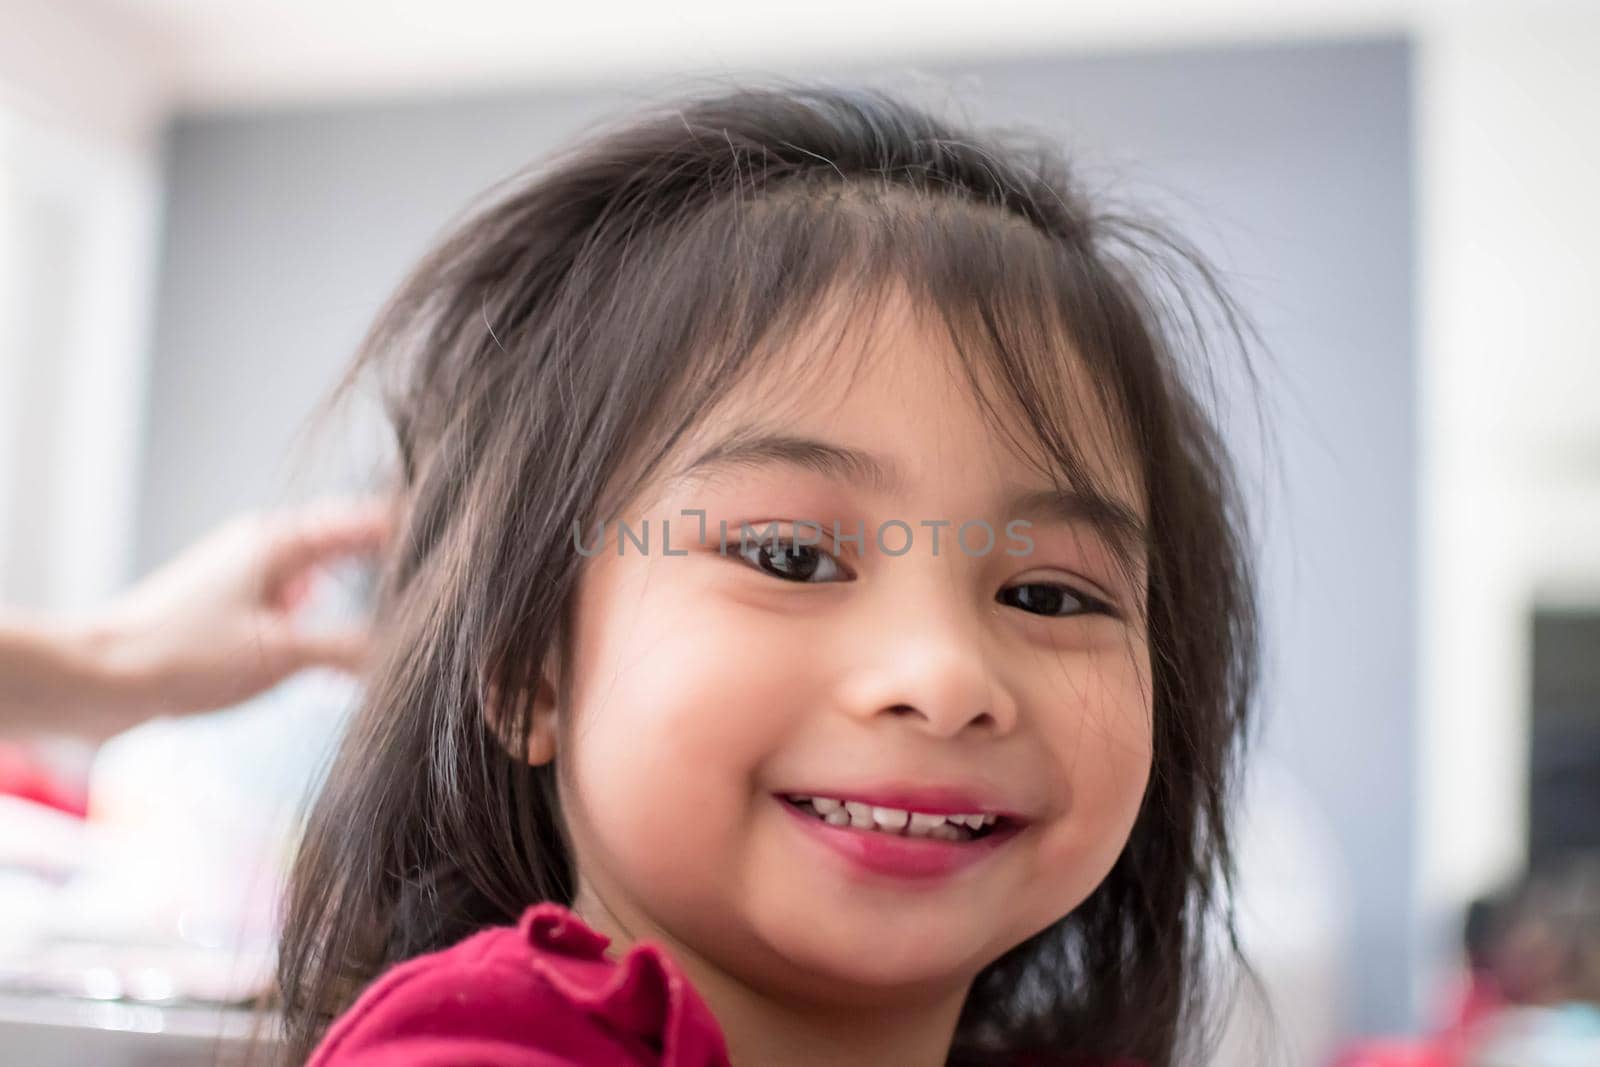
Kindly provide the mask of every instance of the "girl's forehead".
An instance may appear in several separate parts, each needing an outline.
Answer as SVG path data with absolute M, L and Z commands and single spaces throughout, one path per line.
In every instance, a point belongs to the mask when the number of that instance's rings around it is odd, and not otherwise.
M 918 314 L 902 290 L 892 292 L 870 312 L 844 318 L 828 308 L 763 355 L 758 366 L 701 413 L 675 452 L 679 468 L 710 452 L 766 436 L 835 444 L 874 455 L 892 476 L 879 481 L 903 486 L 917 483 L 921 474 L 947 483 L 953 471 L 1025 485 L 1050 480 L 1057 467 L 1016 394 L 1000 386 L 992 363 L 981 356 L 975 362 L 961 357 L 936 318 Z M 1056 432 L 1071 443 L 1097 482 L 1119 491 L 1136 510 L 1143 511 L 1140 465 L 1117 418 L 1107 408 L 1081 360 L 1063 357 L 1050 366 L 1048 411 Z

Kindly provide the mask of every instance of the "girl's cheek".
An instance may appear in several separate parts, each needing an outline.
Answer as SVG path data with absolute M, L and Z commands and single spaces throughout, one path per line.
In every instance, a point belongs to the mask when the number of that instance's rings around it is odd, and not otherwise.
M 1044 908 L 1049 922 L 1059 918 L 1059 901 L 1082 901 L 1104 880 L 1125 848 L 1137 818 L 1149 773 L 1149 763 L 1122 749 L 1116 758 L 1104 759 L 1087 772 L 1078 774 L 1072 784 L 1072 805 L 1042 839 L 1037 856 L 1037 883 L 1044 891 Z
M 583 724 L 575 739 L 578 780 L 597 830 L 620 851 L 635 842 L 649 842 L 640 863 L 655 855 L 682 872 L 683 851 L 728 838 L 751 807 L 752 789 L 763 761 L 781 745 L 787 708 L 809 705 L 794 687 L 806 669 L 804 653 L 782 638 L 788 630 L 781 617 L 765 623 L 759 613 L 731 609 L 690 589 L 654 582 L 650 591 L 628 603 L 613 602 L 608 618 L 619 625 L 591 635 L 580 717 Z
M 1047 734 L 1058 770 L 1067 786 L 1067 805 L 1046 845 L 1044 861 L 1053 871 L 1076 879 L 1088 871 L 1097 882 L 1109 869 L 1131 833 L 1152 769 L 1153 744 L 1148 660 L 1139 649 L 1133 655 L 1108 653 L 1091 657 L 1099 662 L 1078 665 L 1079 677 L 1086 679 L 1066 701 L 1070 711 L 1051 721 Z

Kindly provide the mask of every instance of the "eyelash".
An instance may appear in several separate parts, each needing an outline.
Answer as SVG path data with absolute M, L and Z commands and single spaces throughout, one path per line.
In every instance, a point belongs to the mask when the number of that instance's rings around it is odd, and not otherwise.
M 1063 615 L 1028 612 L 1044 618 L 1069 618 L 1097 614 L 1118 617 L 1116 611 L 1106 602 L 1065 583 L 1053 582 L 1030 582 L 1008 587 L 1002 592 L 1033 587 L 1041 587 L 1063 590 L 1069 596 L 1083 605 L 1083 610 Z M 733 557 L 751 568 L 776 580 L 796 584 L 832 584 L 827 582 L 813 582 L 803 579 L 794 579 L 773 572 L 750 560 L 745 554 L 744 548 L 753 549 L 758 559 L 768 557 L 769 540 L 758 540 L 734 548 Z M 794 546 L 802 551 L 813 551 L 830 561 L 850 577 L 854 576 L 835 556 L 816 545 Z M 777 543 L 783 548 L 785 538 L 779 537 Z

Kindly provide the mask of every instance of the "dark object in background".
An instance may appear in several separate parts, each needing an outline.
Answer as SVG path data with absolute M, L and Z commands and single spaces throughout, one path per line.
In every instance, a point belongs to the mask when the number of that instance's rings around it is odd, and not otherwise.
M 1573 853 L 1600 852 L 1600 609 L 1535 608 L 1532 620 L 1532 675 L 1528 826 L 1529 867 L 1536 870 Z
M 1482 946 L 1498 991 L 1507 1003 L 1531 1005 L 1587 1004 L 1600 1006 L 1600 852 L 1585 854 L 1573 852 L 1556 859 L 1546 859 L 1493 900 Z

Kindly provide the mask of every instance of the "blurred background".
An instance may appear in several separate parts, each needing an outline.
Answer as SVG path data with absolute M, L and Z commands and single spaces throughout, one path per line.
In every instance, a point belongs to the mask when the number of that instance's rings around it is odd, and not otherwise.
M 354 409 L 332 438 L 308 421 L 391 288 L 448 221 L 488 186 L 596 122 L 705 80 L 772 73 L 870 81 L 978 121 L 1023 122 L 1057 132 L 1097 185 L 1162 212 L 1216 260 L 1265 340 L 1272 439 L 1264 445 L 1245 407 L 1223 411 L 1265 529 L 1266 724 L 1250 786 L 1240 911 L 1245 943 L 1265 979 L 1288 1063 L 1419 1064 L 1474 998 L 1473 977 L 1517 931 L 1536 930 L 1531 966 L 1594 968 L 1597 876 L 1586 860 L 1600 844 L 1600 148 L 1600 7 L 1585 0 L 1238 0 L 760 5 L 724 3 L 539 5 L 455 0 L 0 0 L 0 603 L 46 612 L 79 612 L 125 586 L 231 513 L 366 484 L 385 445 L 371 411 Z M 25 1050 L 16 1062 L 204 1062 L 245 1025 L 233 1005 L 257 991 L 271 953 L 272 879 L 292 844 L 292 814 L 352 696 L 342 678 L 309 674 L 234 710 L 137 728 L 94 751 L 74 742 L 7 744 L 12 796 L 0 811 L 0 1047 Z M 1237 1013 L 1222 1063 L 1266 1063 L 1260 1006 Z M 1522 1006 L 1582 1006 L 1579 978 Z

